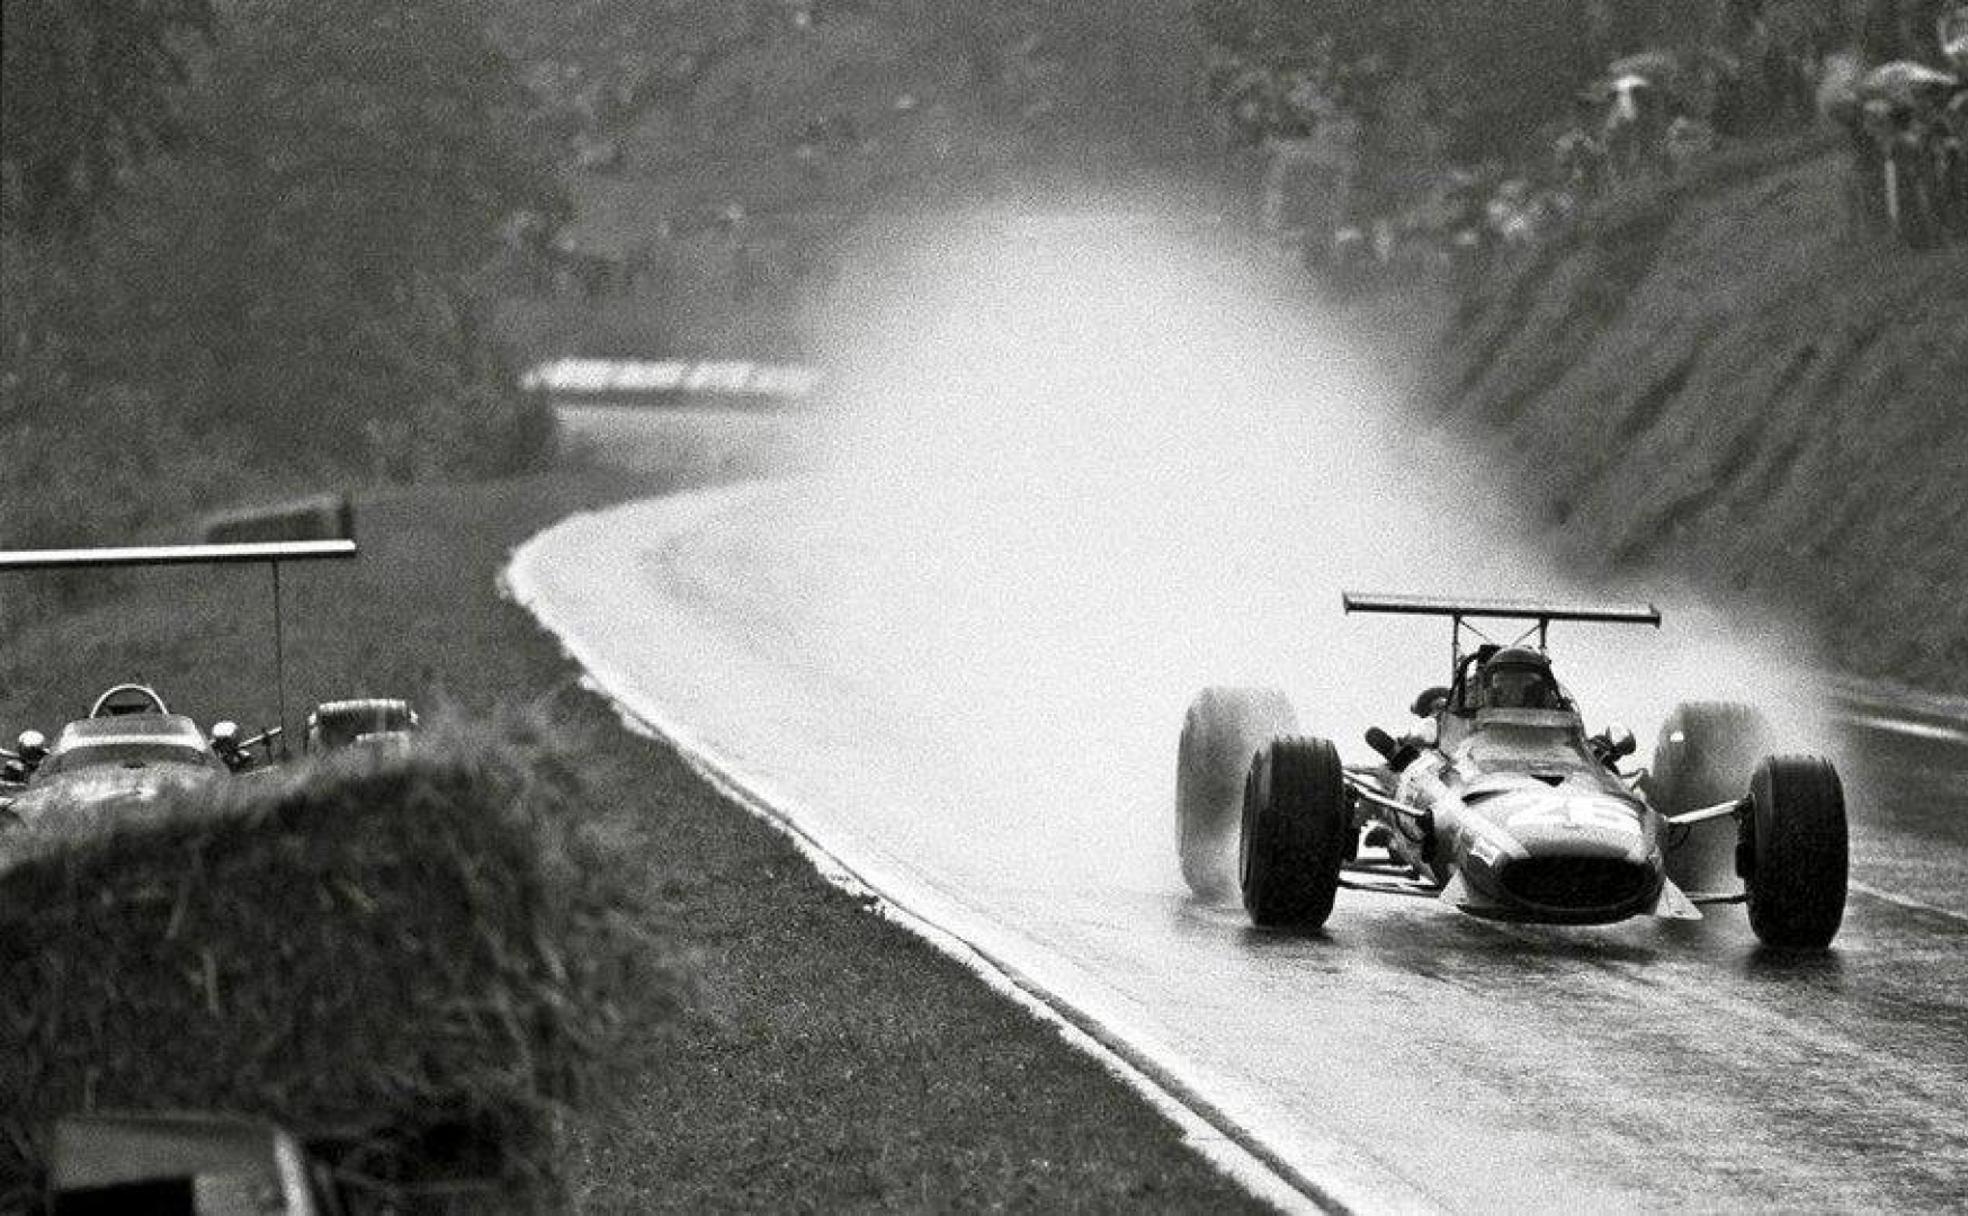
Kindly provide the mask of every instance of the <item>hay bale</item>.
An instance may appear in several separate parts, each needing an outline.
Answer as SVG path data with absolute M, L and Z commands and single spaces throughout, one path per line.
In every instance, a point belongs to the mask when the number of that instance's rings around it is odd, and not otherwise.
M 628 877 L 587 832 L 586 795 L 566 752 L 523 723 L 497 731 L 435 730 L 415 753 L 381 761 L 352 756 L 286 774 L 224 782 L 148 818 L 28 853 L 0 875 L 0 1179 L 39 1176 L 55 1116 L 94 1109 L 213 1110 L 270 1117 L 302 1136 L 353 1144 L 366 1172 L 399 1180 L 491 1171 L 500 1207 L 558 1205 L 557 1128 L 611 1039 L 615 999 L 627 985 L 674 981 L 638 918 Z M 32 1193 L 0 1194 L 0 1209 Z

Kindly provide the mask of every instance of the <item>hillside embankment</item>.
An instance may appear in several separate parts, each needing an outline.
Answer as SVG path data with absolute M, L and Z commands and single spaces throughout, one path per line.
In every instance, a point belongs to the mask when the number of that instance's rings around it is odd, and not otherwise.
M 1460 423 L 1493 434 L 1521 472 L 1514 492 L 1530 495 L 1589 563 L 1681 575 L 1816 626 L 1829 663 L 1856 673 L 1958 691 L 1968 679 L 1968 363 L 1968 248 L 1918 252 L 1847 227 L 1843 157 L 1806 141 L 1722 160 L 1685 184 L 1613 202 L 1568 234 L 1502 264 L 1464 298 L 1442 340 L 1435 390 L 1440 407 Z

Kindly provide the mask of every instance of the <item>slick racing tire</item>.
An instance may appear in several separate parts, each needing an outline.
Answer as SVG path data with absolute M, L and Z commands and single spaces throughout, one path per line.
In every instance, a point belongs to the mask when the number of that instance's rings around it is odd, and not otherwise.
M 304 745 L 311 751 L 334 751 L 348 747 L 365 734 L 384 732 L 400 734 L 418 729 L 418 717 L 408 701 L 396 698 L 362 698 L 318 703 L 309 714 L 309 730 Z
M 1737 858 L 1747 886 L 1749 919 L 1754 932 L 1766 945 L 1788 949 L 1822 949 L 1830 943 L 1841 924 L 1847 893 L 1848 865 L 1848 831 L 1842 784 L 1831 762 L 1809 756 L 1779 756 L 1766 759 L 1755 771 L 1750 787 L 1750 811 L 1744 822 Z
M 1270 688 L 1209 687 L 1200 692 L 1187 708 L 1180 738 L 1176 782 L 1177 847 L 1182 874 L 1195 895 L 1208 900 L 1228 899 L 1236 890 L 1236 839 L 1244 780 L 1256 752 L 1275 738 L 1296 731 L 1296 717 L 1285 694 Z
M 1661 727 L 1645 791 L 1656 811 L 1671 816 L 1741 798 L 1759 760 L 1774 750 L 1772 732 L 1764 716 L 1751 706 L 1732 702 L 1702 701 L 1678 704 Z M 1719 894 L 1733 892 L 1737 889 L 1736 832 L 1733 821 L 1725 819 L 1681 829 L 1669 828 L 1664 836 L 1667 877 L 1686 892 Z
M 1242 899 L 1253 924 L 1267 928 L 1317 929 L 1328 919 L 1334 905 L 1346 842 L 1351 832 L 1339 757 L 1330 741 L 1313 738 L 1278 739 L 1257 754 L 1246 779 L 1239 853 Z

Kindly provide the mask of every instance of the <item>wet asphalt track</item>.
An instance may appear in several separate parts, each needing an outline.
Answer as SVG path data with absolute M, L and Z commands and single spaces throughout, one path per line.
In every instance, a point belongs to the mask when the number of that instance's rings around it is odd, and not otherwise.
M 779 508 L 769 492 L 665 500 L 562 526 L 530 552 L 535 587 L 610 691 L 686 730 L 875 884 L 1108 1028 L 1337 1200 L 1367 1210 L 1959 1210 L 1968 1205 L 1968 730 L 1956 707 L 1850 696 L 1846 776 L 1854 815 L 1853 889 L 1842 933 L 1830 955 L 1791 960 L 1759 950 L 1739 908 L 1716 909 L 1700 924 L 1641 922 L 1599 929 L 1553 930 L 1488 924 L 1421 902 L 1347 892 L 1323 937 L 1270 936 L 1249 930 L 1238 908 L 1195 903 L 1175 876 L 1167 802 L 1175 728 L 1140 749 L 1142 774 L 1096 773 L 1075 757 L 973 747 L 916 687 L 905 658 L 884 667 L 820 638 L 757 561 L 749 536 L 768 531 Z M 703 421 L 583 410 L 569 421 L 633 464 L 639 442 L 667 443 Z M 1041 696 L 1032 704 L 1034 739 L 1051 730 Z

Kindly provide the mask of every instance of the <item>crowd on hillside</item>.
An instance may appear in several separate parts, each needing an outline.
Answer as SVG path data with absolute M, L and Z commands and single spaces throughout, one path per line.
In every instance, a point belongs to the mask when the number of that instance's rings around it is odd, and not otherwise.
M 1425 120 L 1388 103 L 1405 85 L 1371 57 L 1340 63 L 1317 47 L 1282 59 L 1222 52 L 1209 84 L 1226 140 L 1259 150 L 1263 169 L 1259 224 L 1301 241 L 1308 266 L 1343 288 L 1389 272 L 1427 268 L 1454 273 L 1481 266 L 1582 221 L 1609 195 L 1688 178 L 1716 152 L 1820 126 L 1835 131 L 1849 153 L 1843 225 L 1920 247 L 1968 239 L 1968 4 L 1955 4 L 1934 15 L 1931 37 L 1909 36 L 1905 25 L 1856 37 L 1851 22 L 1808 19 L 1824 5 L 1797 0 L 1750 6 L 1752 17 L 1715 46 L 1648 49 L 1618 56 L 1573 97 L 1568 111 L 1549 114 L 1512 156 L 1444 168 L 1439 139 L 1389 127 L 1425 127 Z M 1388 174 L 1386 163 L 1402 160 L 1402 144 L 1427 170 Z

